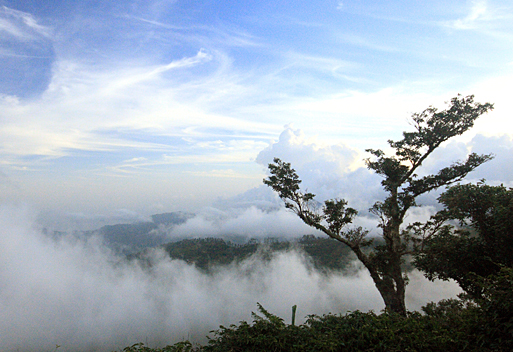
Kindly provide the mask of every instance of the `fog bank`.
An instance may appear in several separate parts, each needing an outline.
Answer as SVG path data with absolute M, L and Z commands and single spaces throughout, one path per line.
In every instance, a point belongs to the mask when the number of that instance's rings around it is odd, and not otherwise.
M 182 261 L 171 260 L 160 252 L 153 252 L 153 267 L 149 272 L 136 264 L 122 261 L 108 250 L 97 237 L 79 241 L 71 236 L 64 236 L 57 243 L 46 237 L 31 226 L 33 219 L 27 209 L 0 206 L 0 333 L 3 351 L 30 351 L 53 350 L 56 344 L 63 346 L 58 351 L 112 351 L 140 341 L 153 346 L 172 343 L 185 338 L 204 343 L 208 331 L 221 325 L 251 319 L 250 312 L 256 310 L 256 302 L 260 302 L 265 308 L 290 322 L 291 305 L 298 304 L 298 317 L 302 318 L 309 314 L 337 313 L 352 310 L 382 310 L 383 303 L 366 271 L 357 270 L 354 276 L 333 275 L 326 277 L 314 271 L 302 255 L 294 252 L 277 254 L 270 262 L 263 262 L 255 255 L 238 266 L 221 268 L 209 276 Z M 428 301 L 453 296 L 460 290 L 452 283 L 429 283 L 419 274 L 413 274 L 408 289 L 408 309 L 417 309 Z

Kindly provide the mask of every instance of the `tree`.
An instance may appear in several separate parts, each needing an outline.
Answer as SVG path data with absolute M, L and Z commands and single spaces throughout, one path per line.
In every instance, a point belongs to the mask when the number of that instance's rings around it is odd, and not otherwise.
M 472 127 L 476 118 L 493 109 L 493 105 L 489 103 L 482 104 L 474 102 L 474 96 L 463 97 L 459 95 L 450 101 L 449 106 L 446 110 L 440 111 L 433 107 L 412 115 L 413 132 L 403 132 L 403 139 L 396 141 L 388 140 L 390 147 L 395 150 L 395 155 L 388 156 L 382 150 L 366 149 L 374 157 L 366 159 L 367 167 L 383 177 L 382 185 L 387 194 L 385 200 L 376 202 L 371 209 L 372 213 L 378 216 L 384 244 L 370 249 L 371 240 L 367 238 L 368 232 L 360 227 L 347 228 L 357 214 L 356 210 L 347 206 L 347 202 L 342 199 L 327 200 L 320 210 L 314 200 L 315 194 L 301 191 L 300 186 L 301 180 L 291 165 L 276 158 L 269 166 L 270 176 L 263 182 L 276 191 L 287 207 L 307 224 L 323 232 L 330 237 L 349 246 L 369 272 L 384 301 L 386 310 L 406 316 L 405 297 L 405 290 L 407 279 L 402 267 L 405 255 L 411 254 L 413 245 L 417 245 L 423 239 L 416 236 L 417 232 L 401 228 L 407 211 L 414 206 L 417 197 L 433 190 L 459 181 L 480 165 L 491 159 L 492 155 L 478 155 L 472 152 L 464 162 L 457 162 L 440 170 L 437 174 L 419 177 L 417 173 L 423 162 L 444 142 L 451 138 L 462 134 Z
M 449 220 L 457 220 L 458 226 L 445 225 L 434 231 L 434 235 L 423 243 L 423 249 L 416 254 L 414 261 L 415 266 L 424 272 L 429 279 L 454 279 L 465 292 L 461 297 L 470 299 L 477 304 L 479 318 L 475 329 L 482 337 L 480 342 L 490 345 L 493 350 L 513 350 L 513 189 L 502 186 L 489 186 L 482 181 L 477 184 L 459 184 L 451 187 L 438 198 L 443 207 L 423 228 L 428 228 L 433 224 Z
M 475 280 L 477 276 L 485 278 L 498 274 L 502 267 L 513 268 L 513 189 L 508 189 L 503 186 L 490 186 L 482 183 L 475 184 L 455 185 L 450 188 L 439 197 L 439 201 L 444 207 L 435 217 L 437 222 L 451 220 L 456 220 L 460 223 L 458 228 L 448 225 L 439 228 L 430 238 L 426 240 L 421 251 L 416 254 L 414 262 L 415 266 L 424 272 L 429 279 L 454 279 L 464 291 L 474 298 L 480 298 L 483 292 L 482 279 Z

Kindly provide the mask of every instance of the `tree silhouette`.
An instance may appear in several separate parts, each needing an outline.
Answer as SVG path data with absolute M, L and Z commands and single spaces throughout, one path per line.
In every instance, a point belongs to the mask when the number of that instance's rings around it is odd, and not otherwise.
M 489 103 L 482 104 L 474 102 L 474 96 L 463 97 L 459 95 L 451 100 L 447 109 L 441 111 L 431 106 L 421 112 L 412 115 L 413 132 L 403 132 L 403 139 L 396 141 L 388 140 L 390 147 L 395 150 L 394 155 L 389 156 L 380 149 L 366 149 L 373 157 L 366 159 L 366 166 L 384 178 L 381 183 L 388 196 L 372 205 L 371 212 L 378 217 L 384 244 L 370 248 L 371 241 L 367 236 L 368 232 L 360 227 L 347 228 L 357 214 L 356 210 L 347 206 L 347 202 L 342 199 L 327 200 L 321 209 L 317 208 L 313 193 L 304 193 L 300 188 L 301 180 L 291 165 L 277 158 L 269 166 L 270 176 L 263 182 L 276 191 L 287 207 L 307 224 L 348 246 L 367 269 L 383 299 L 388 311 L 406 315 L 405 298 L 405 290 L 407 278 L 402 267 L 405 255 L 412 253 L 412 248 L 431 235 L 401 228 L 407 211 L 414 206 L 417 197 L 433 190 L 459 181 L 480 165 L 491 159 L 492 155 L 469 154 L 465 161 L 457 162 L 440 170 L 436 174 L 419 177 L 417 173 L 423 162 L 444 142 L 469 130 L 479 116 L 493 109 L 493 105 Z

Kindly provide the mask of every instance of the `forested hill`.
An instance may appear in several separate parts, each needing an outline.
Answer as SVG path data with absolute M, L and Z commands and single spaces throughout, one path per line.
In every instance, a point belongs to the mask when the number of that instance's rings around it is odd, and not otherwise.
M 152 215 L 151 221 L 127 224 L 108 225 L 90 233 L 99 233 L 104 239 L 106 244 L 120 254 L 125 254 L 130 260 L 147 258 L 152 248 L 158 247 L 163 249 L 169 254 L 170 258 L 183 260 L 203 270 L 208 271 L 213 267 L 219 265 L 226 265 L 239 262 L 249 257 L 259 251 L 263 260 L 271 258 L 272 253 L 296 249 L 303 252 L 309 258 L 316 269 L 326 272 L 344 270 L 356 257 L 347 246 L 328 237 L 317 237 L 309 235 L 289 240 L 273 238 L 247 240 L 247 237 L 228 235 L 221 238 L 202 238 L 174 240 L 168 243 L 169 239 L 166 229 L 186 222 L 193 214 L 178 212 Z M 375 239 L 377 245 L 380 239 Z
M 169 241 L 165 229 L 174 226 L 182 224 L 194 215 L 193 214 L 181 212 L 174 212 L 170 213 L 156 214 L 151 216 L 152 221 L 124 224 L 107 225 L 95 231 L 85 232 L 89 234 L 97 233 L 101 235 L 109 247 L 121 253 L 128 254 L 141 251 L 145 248 L 161 245 Z M 161 227 L 165 231 L 158 231 Z
M 272 238 L 248 240 L 241 236 L 225 236 L 221 238 L 206 238 L 184 239 L 168 243 L 169 239 L 166 229 L 186 222 L 193 214 L 178 212 L 152 215 L 151 221 L 128 224 L 107 225 L 94 232 L 99 233 L 104 239 L 107 245 L 118 252 L 126 255 L 130 259 L 144 259 L 150 252 L 152 248 L 158 247 L 163 249 L 169 254 L 170 258 L 183 260 L 203 270 L 208 271 L 213 267 L 219 265 L 226 265 L 239 262 L 249 257 L 259 251 L 263 260 L 271 258 L 273 252 L 278 252 L 296 249 L 306 254 L 311 260 L 315 268 L 324 272 L 345 270 L 356 257 L 347 246 L 328 237 L 317 237 L 309 235 L 289 240 Z
M 349 248 L 342 243 L 326 237 L 316 237 L 311 234 L 291 241 L 287 241 L 270 238 L 260 241 L 253 239 L 244 244 L 238 244 L 219 238 L 205 238 L 187 239 L 159 246 L 168 253 L 171 258 L 183 260 L 203 270 L 207 271 L 218 265 L 226 265 L 239 262 L 249 257 L 259 251 L 263 260 L 269 259 L 272 253 L 294 249 L 300 250 L 310 257 L 315 268 L 322 271 L 343 270 L 356 258 Z M 130 256 L 129 259 L 144 258 L 148 252 L 144 251 Z

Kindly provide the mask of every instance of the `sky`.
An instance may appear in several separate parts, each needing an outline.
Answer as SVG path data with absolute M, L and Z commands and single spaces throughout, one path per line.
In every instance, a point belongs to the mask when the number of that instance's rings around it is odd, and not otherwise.
M 498 155 L 483 175 L 492 182 L 512 185 L 511 158 L 513 123 L 510 117 L 513 105 L 510 95 L 513 78 L 513 6 L 510 1 L 361 1 L 156 1 L 0 1 L 0 202 L 7 204 L 27 204 L 35 210 L 87 216 L 110 214 L 141 216 L 180 210 L 189 211 L 259 194 L 267 164 L 275 156 L 294 162 L 301 177 L 324 197 L 343 196 L 366 205 L 362 198 L 379 195 L 379 182 L 362 168 L 366 148 L 385 148 L 387 139 L 399 139 L 409 127 L 409 116 L 432 105 L 443 108 L 445 102 L 458 94 L 475 94 L 477 102 L 494 102 L 496 110 L 480 119 L 474 129 L 450 144 L 427 167 L 464 158 L 470 149 Z

